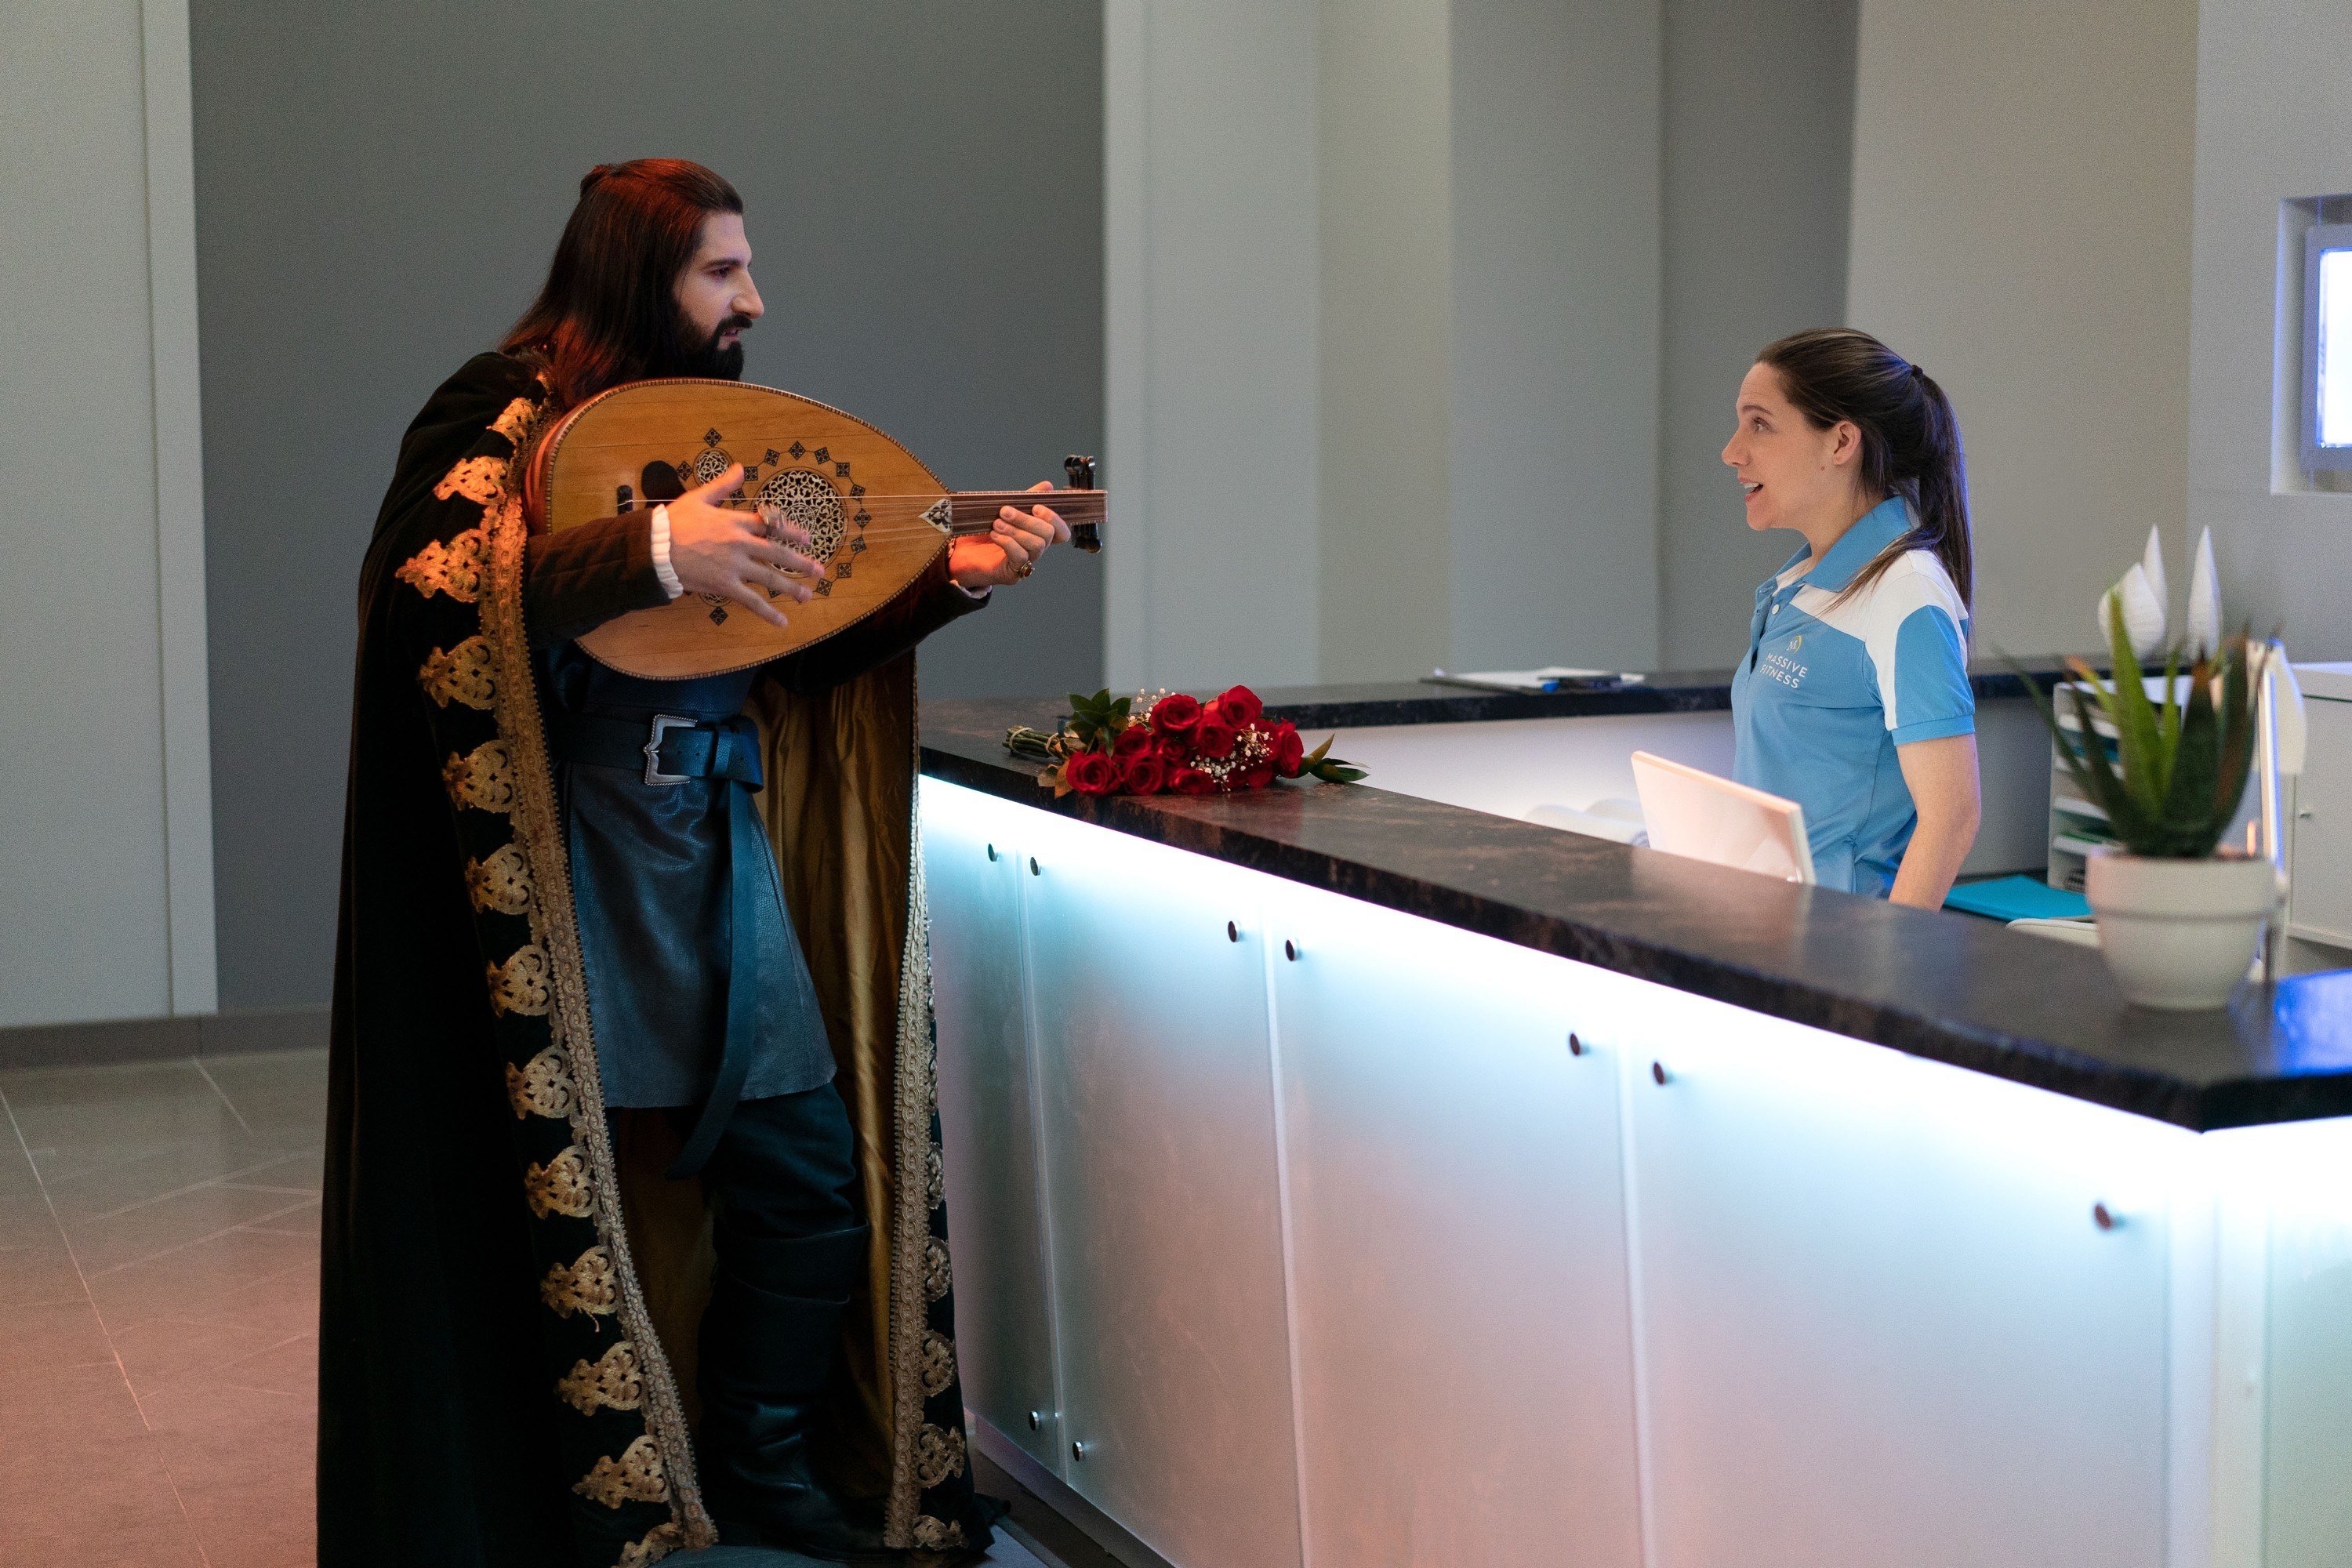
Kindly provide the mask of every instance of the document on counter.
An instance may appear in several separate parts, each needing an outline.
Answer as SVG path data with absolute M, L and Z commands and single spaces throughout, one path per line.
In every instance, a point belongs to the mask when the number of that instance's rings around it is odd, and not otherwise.
M 1545 694 L 1579 690 L 1606 690 L 1643 683 L 1643 674 L 1564 667 L 1549 667 L 1528 670 L 1506 670 L 1450 673 L 1439 668 L 1423 682 L 1490 690 Z

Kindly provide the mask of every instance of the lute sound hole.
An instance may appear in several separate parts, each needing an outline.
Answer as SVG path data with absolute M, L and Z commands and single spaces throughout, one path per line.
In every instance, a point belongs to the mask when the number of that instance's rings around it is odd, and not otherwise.
M 818 561 L 827 561 L 840 549 L 845 531 L 840 496 L 825 479 L 806 469 L 792 469 L 772 475 L 760 486 L 756 499 L 764 517 L 768 508 L 774 507 L 786 520 L 806 531 L 811 542 L 807 553 Z

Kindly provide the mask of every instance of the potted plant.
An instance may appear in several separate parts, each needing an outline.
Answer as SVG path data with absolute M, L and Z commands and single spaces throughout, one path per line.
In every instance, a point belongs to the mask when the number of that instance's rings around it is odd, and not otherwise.
M 2116 679 L 2103 681 L 2082 658 L 2068 660 L 2076 680 L 2059 689 L 2072 703 L 2077 727 L 2063 725 L 2052 700 L 2029 681 L 2064 765 L 2086 800 L 2105 812 L 2117 847 L 2088 859 L 2085 888 L 2107 963 L 2128 1001 L 2155 1009 L 2190 1010 L 2222 1007 L 2249 970 L 2262 923 L 2274 910 L 2276 873 L 2271 862 L 2220 843 L 2240 808 L 2254 748 L 2254 664 L 2263 655 L 2244 634 L 2167 648 L 2161 701 L 2150 697 L 2126 624 L 2122 595 L 2110 595 L 2104 606 Z M 2115 754 L 2111 760 L 2102 731 L 2112 731 Z

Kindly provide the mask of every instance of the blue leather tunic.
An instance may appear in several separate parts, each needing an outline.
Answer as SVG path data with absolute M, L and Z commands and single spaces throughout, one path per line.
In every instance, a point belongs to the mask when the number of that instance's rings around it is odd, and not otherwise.
M 720 777 L 649 785 L 639 770 L 559 761 L 555 771 L 568 839 L 575 907 L 605 1101 L 614 1107 L 698 1105 L 711 1089 L 726 1038 L 735 908 L 731 878 L 712 871 L 728 864 L 731 813 L 735 844 L 756 860 L 755 895 L 745 901 L 759 922 L 753 938 L 760 953 L 750 1037 L 737 1043 L 750 1058 L 740 1099 L 803 1092 L 829 1081 L 835 1070 L 809 972 L 783 900 L 774 858 L 739 784 Z M 539 653 L 542 693 L 550 709 L 648 725 L 657 712 L 716 722 L 739 715 L 760 668 L 687 680 L 648 680 L 613 671 L 566 640 Z

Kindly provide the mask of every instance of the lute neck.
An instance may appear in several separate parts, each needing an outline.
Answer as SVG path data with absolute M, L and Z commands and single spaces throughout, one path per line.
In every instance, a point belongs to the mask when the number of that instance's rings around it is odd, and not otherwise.
M 992 529 L 1004 507 L 1024 510 L 1042 505 L 1050 508 L 1072 527 L 1073 543 L 1083 552 L 1099 551 L 1101 527 L 1107 521 L 1108 492 L 1101 489 L 1056 489 L 1049 490 L 980 490 L 950 492 L 950 533 L 959 536 L 987 534 Z

